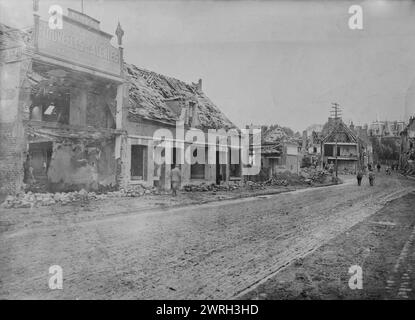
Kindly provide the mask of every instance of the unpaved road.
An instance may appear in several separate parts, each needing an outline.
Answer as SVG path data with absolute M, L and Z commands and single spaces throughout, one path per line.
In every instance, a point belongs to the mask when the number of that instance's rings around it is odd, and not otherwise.
M 377 179 L 375 187 L 369 187 L 366 179 L 362 187 L 357 187 L 354 182 L 337 186 L 303 190 L 275 195 L 156 211 L 134 211 L 97 220 L 80 221 L 54 216 L 51 208 L 49 217 L 54 223 L 26 228 L 13 228 L 13 224 L 21 227 L 21 221 L 9 220 L 10 213 L 1 216 L 1 224 L 10 226 L 0 235 L 0 298 L 83 299 L 91 298 L 110 299 L 188 299 L 233 298 L 243 295 L 260 283 L 297 259 L 303 257 L 376 212 L 389 201 L 414 190 L 415 182 L 402 178 L 380 175 Z M 49 274 L 48 270 L 51 265 L 60 265 L 63 269 L 63 290 L 49 290 L 48 285 Z M 118 211 L 117 205 L 108 203 L 108 209 Z M 78 213 L 65 212 L 66 215 L 82 214 L 82 207 Z M 36 211 L 28 211 L 27 215 L 36 215 Z
M 415 300 L 415 191 L 390 202 L 375 214 L 367 218 L 328 242 L 303 259 L 299 259 L 283 270 L 243 296 L 242 299 L 266 300 L 285 299 L 375 299 L 388 299 Z M 359 266 L 362 272 L 361 276 L 362 283 L 361 287 L 351 288 L 349 282 L 352 276 L 349 272 L 350 266 Z

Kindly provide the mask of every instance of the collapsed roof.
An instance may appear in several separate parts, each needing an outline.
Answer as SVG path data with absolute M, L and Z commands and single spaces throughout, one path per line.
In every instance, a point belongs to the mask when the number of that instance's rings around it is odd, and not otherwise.
M 197 84 L 188 84 L 180 80 L 162 75 L 157 73 L 140 68 L 132 64 L 125 63 L 125 72 L 130 77 L 129 102 L 129 109 L 130 119 L 134 121 L 136 116 L 149 120 L 164 121 L 173 123 L 179 119 L 180 115 L 170 108 L 167 102 L 169 100 L 176 100 L 181 107 L 186 107 L 189 101 L 195 102 L 200 127 L 205 128 L 218 129 L 222 128 L 226 129 L 237 128 L 203 92 Z
M 354 143 L 363 142 L 341 119 L 337 120 L 339 121 L 333 121 L 328 123 L 328 128 L 327 130 L 328 132 L 322 141 L 323 143 L 336 142 L 350 143 Z
M 298 139 L 296 139 L 296 137 L 289 135 L 283 127 L 279 126 L 275 126 L 273 127 L 268 129 L 264 132 L 262 134 L 262 143 L 268 144 L 275 143 L 273 144 L 284 143 L 292 143 L 296 144 L 298 143 Z
M 31 39 L 32 31 L 31 29 L 25 31 L 7 26 L 7 25 L 0 23 L 0 50 L 2 50 L 17 47 L 15 46 L 27 45 Z
M 198 127 L 209 129 L 224 129 L 237 128 L 209 98 L 205 94 L 197 84 L 188 84 L 180 80 L 140 68 L 132 64 L 124 63 L 124 70 L 126 75 L 128 75 L 130 87 L 129 92 L 129 119 L 133 121 L 138 118 L 142 118 L 150 120 L 166 122 L 173 124 L 180 118 L 180 114 L 171 109 L 166 101 L 171 100 L 176 100 L 181 107 L 185 107 L 190 101 L 194 102 L 196 108 L 195 113 L 198 119 Z M 24 46 L 29 44 L 32 33 L 32 29 L 25 31 L 13 28 L 0 23 L 0 49 L 12 48 L 18 46 Z
M 286 128 L 276 125 L 268 129 L 262 133 L 261 141 L 262 139 L 261 153 L 266 156 L 277 156 L 281 155 L 283 151 L 283 147 L 288 144 L 298 144 L 298 140 L 293 136 L 289 135 L 285 129 Z

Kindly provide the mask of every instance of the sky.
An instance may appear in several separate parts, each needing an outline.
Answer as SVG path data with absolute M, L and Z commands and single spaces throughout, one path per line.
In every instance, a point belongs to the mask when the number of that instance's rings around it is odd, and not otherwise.
M 382 0 L 348 1 L 311 0 L 273 1 L 183 1 L 83 0 L 84 13 L 101 21 L 101 29 L 113 34 L 119 20 L 125 32 L 123 42 L 126 61 L 147 69 L 183 80 L 190 83 L 202 78 L 204 91 L 219 108 L 238 126 L 249 124 L 279 124 L 300 131 L 312 124 L 323 124 L 327 119 L 332 101 L 342 106 L 343 119 L 358 124 L 370 123 L 375 120 L 406 120 L 410 114 L 415 115 L 415 3 L 411 1 Z M 31 0 L 0 0 L 0 22 L 16 27 L 27 27 L 33 23 Z M 49 5 L 60 4 L 64 10 L 68 7 L 81 11 L 82 0 L 40 0 L 40 15 L 46 19 Z M 350 17 L 349 6 L 359 3 L 363 10 L 363 30 L 350 30 L 348 23 Z

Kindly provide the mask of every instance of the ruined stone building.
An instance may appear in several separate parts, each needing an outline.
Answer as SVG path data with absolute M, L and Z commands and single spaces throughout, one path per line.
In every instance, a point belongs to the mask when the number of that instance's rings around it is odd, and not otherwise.
M 51 29 L 46 21 L 41 20 L 38 15 L 34 13 L 34 26 L 26 32 L 12 29 L 4 25 L 1 26 L 2 53 L 0 89 L 11 92 L 8 97 L 2 95 L 1 108 L 1 187 L 3 192 L 12 193 L 20 190 L 24 182 L 29 189 L 62 191 L 84 188 L 96 190 L 116 185 L 117 157 L 122 130 L 121 113 L 124 80 L 123 73 L 122 47 L 117 48 L 109 44 L 112 36 L 100 29 L 100 22 L 74 10 L 68 9 L 68 15 L 63 16 L 63 29 Z
M 367 151 L 367 144 L 351 129 L 340 119 L 334 119 L 330 118 L 323 129 L 324 137 L 321 141 L 321 147 L 322 167 L 325 167 L 330 164 L 335 164 L 336 158 L 337 160 L 338 172 L 345 173 L 354 173 L 368 164 Z
M 266 173 L 267 177 L 271 177 L 279 172 L 283 172 L 287 171 L 298 174 L 300 169 L 301 159 L 300 150 L 301 152 L 301 146 L 296 138 L 290 137 L 283 131 L 281 127 L 275 127 L 263 133 L 261 147 L 262 168 Z
M 170 189 L 170 171 L 174 165 L 181 164 L 182 184 L 217 183 L 241 180 L 241 165 L 231 163 L 230 138 L 226 136 L 230 129 L 237 130 L 236 126 L 222 113 L 202 91 L 202 79 L 196 83 L 188 84 L 177 79 L 139 68 L 131 64 L 125 64 L 125 70 L 129 85 L 129 102 L 127 108 L 125 126 L 128 135 L 123 160 L 125 174 L 122 180 L 124 184 L 132 184 L 136 183 Z M 196 163 L 192 164 L 180 159 L 193 140 L 192 129 L 197 129 L 206 134 L 203 141 L 205 145 L 191 149 L 195 156 L 197 152 L 204 152 L 205 163 Z M 158 152 L 154 149 L 159 142 L 154 140 L 155 132 L 161 129 L 167 129 L 171 135 L 171 164 L 159 164 L 155 157 L 166 157 L 165 150 Z M 208 163 L 208 139 L 207 134 L 209 129 L 218 130 L 223 130 L 225 149 L 219 149 L 219 138 L 216 142 L 215 164 Z M 182 142 L 181 150 L 177 150 L 176 142 Z M 182 134 L 176 130 L 182 126 Z M 226 157 L 221 162 L 220 156 Z M 186 134 L 191 139 L 185 139 Z
M 400 134 L 401 141 L 400 148 L 400 160 L 399 158 L 400 167 L 408 174 L 415 175 L 415 117 L 411 117 L 408 124 Z
M 172 132 L 174 143 L 176 139 L 176 122 L 181 121 L 185 132 L 196 128 L 205 132 L 209 129 L 226 129 L 237 128 L 209 99 L 203 92 L 201 82 L 190 84 L 138 68 L 123 61 L 122 36 L 123 32 L 119 24 L 117 29 L 118 47 L 111 45 L 112 35 L 101 30 L 99 21 L 83 13 L 68 8 L 68 14 L 63 16 L 63 29 L 52 29 L 34 12 L 34 26 L 25 31 L 13 29 L 4 25 L 0 25 L 1 72 L 0 77 L 1 98 L 0 107 L 0 193 L 9 194 L 21 191 L 23 186 L 28 190 L 40 191 L 103 190 L 134 184 L 170 188 L 170 165 L 157 165 L 153 135 L 157 129 L 166 129 Z M 241 167 L 231 162 L 231 153 L 227 153 L 222 165 L 200 164 L 184 164 L 182 168 L 183 183 L 218 182 L 232 180 L 239 181 L 241 177 Z M 172 152 L 173 161 L 177 163 L 176 152 Z M 184 148 L 191 142 L 183 142 Z

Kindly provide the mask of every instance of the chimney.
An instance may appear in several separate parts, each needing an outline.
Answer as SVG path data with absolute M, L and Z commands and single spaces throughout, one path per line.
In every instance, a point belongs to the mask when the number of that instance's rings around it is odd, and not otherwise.
M 202 79 L 199 79 L 197 85 L 198 90 L 201 91 L 202 91 Z

